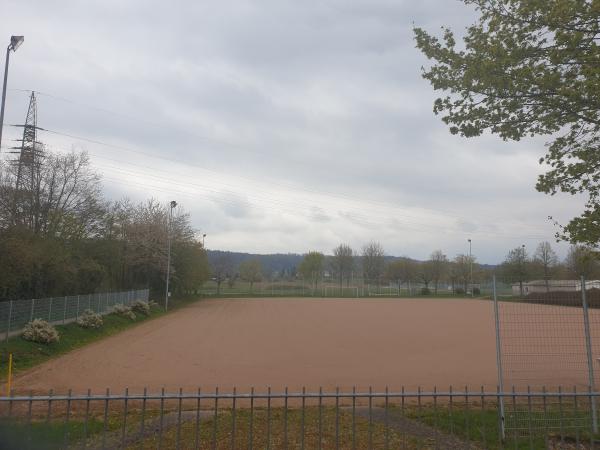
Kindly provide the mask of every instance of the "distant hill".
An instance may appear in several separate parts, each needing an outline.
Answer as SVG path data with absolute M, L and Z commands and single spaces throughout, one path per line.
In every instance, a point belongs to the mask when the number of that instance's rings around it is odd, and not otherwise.
M 291 275 L 295 275 L 297 268 L 305 255 L 295 253 L 279 254 L 256 254 L 215 250 L 207 250 L 208 259 L 211 266 L 219 257 L 224 257 L 228 259 L 233 271 L 237 273 L 240 263 L 247 260 L 256 259 L 260 261 L 263 268 L 263 274 Z M 399 259 L 406 258 L 386 255 L 385 258 L 386 263 Z M 487 264 L 483 264 L 479 266 L 485 269 L 493 269 L 497 266 Z M 330 254 L 325 256 L 327 259 L 331 258 Z M 418 260 L 412 259 L 418 262 Z
M 247 260 L 256 259 L 260 261 L 263 269 L 263 273 L 268 274 L 284 274 L 291 275 L 295 274 L 298 266 L 303 259 L 303 255 L 291 253 L 287 254 L 257 254 L 234 252 L 215 250 L 207 250 L 208 259 L 211 266 L 219 257 L 224 257 L 228 259 L 234 271 L 238 271 L 239 264 Z

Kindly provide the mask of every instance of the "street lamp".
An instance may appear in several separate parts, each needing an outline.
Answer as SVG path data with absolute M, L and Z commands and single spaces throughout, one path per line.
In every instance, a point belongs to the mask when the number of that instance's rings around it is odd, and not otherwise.
M 8 72 L 10 51 L 15 52 L 18 48 L 24 41 L 24 36 L 11 36 L 10 43 L 7 48 L 3 83 L 2 97 L 0 105 L 0 147 L 2 140 L 2 133 L 4 117 L 5 102 Z
M 473 288 L 473 269 L 472 250 L 472 241 L 469 237 L 468 241 L 469 243 L 469 253 L 470 273 L 470 278 L 471 292 L 471 296 L 474 297 Z
M 523 295 L 523 278 L 525 278 L 525 272 L 526 252 L 526 248 L 525 244 L 521 244 L 521 251 L 520 264 L 520 272 L 519 276 L 520 280 L 520 293 L 522 297 Z
M 171 247 L 171 240 L 172 218 L 173 210 L 177 205 L 177 201 L 171 201 L 170 204 L 169 218 L 168 229 L 168 252 L 167 269 L 166 280 L 165 303 L 165 311 L 168 311 L 169 285 L 170 275 L 170 269 Z
M 204 250 L 205 248 L 205 238 L 207 235 L 208 234 L 203 234 L 202 239 L 202 246 Z

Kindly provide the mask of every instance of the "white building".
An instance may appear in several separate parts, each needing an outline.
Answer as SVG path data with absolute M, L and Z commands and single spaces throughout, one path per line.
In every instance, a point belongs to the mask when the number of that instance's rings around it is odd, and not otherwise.
M 534 293 L 541 293 L 549 291 L 554 292 L 577 292 L 581 291 L 581 280 L 535 280 L 523 283 L 523 294 L 526 295 Z M 591 280 L 585 282 L 585 290 L 594 289 L 600 289 L 600 280 Z M 515 295 L 520 295 L 520 283 L 512 283 L 512 293 Z

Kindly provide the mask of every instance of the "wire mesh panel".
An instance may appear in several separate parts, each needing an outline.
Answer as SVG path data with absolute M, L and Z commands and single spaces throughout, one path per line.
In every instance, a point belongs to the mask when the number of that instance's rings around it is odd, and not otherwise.
M 34 319 L 42 319 L 54 324 L 66 323 L 77 319 L 85 310 L 89 309 L 100 314 L 107 314 L 115 304 L 120 304 L 130 305 L 138 301 L 148 302 L 149 298 L 149 289 L 131 291 L 89 294 L 64 297 L 57 297 L 38 299 L 16 300 L 0 302 L 0 340 L 8 338 L 13 333 L 19 331 L 29 322 Z
M 572 392 L 585 392 L 594 391 L 598 385 L 600 373 L 595 366 L 600 348 L 600 294 L 586 289 L 585 281 L 568 280 L 564 281 L 545 280 L 539 282 L 515 283 L 512 287 L 512 296 L 499 301 L 496 295 L 496 319 L 498 338 L 499 376 L 501 385 L 506 393 L 510 388 L 520 390 L 531 387 L 537 390 L 555 387 L 559 385 L 570 386 Z M 536 401 L 525 404 L 513 401 L 505 406 L 505 425 L 507 432 L 527 433 L 544 428 L 553 428 L 552 415 L 547 416 L 541 406 Z M 578 415 L 562 417 L 569 425 L 583 429 L 591 423 L 597 424 L 596 403 L 590 398 L 581 397 L 577 406 L 583 416 Z
M 590 384 L 589 360 L 586 343 L 586 314 L 588 317 L 592 351 L 600 350 L 600 295 L 591 296 L 587 291 L 589 310 L 584 309 L 581 283 L 575 281 L 527 283 L 522 287 L 516 284 L 514 295 L 511 299 L 506 299 L 498 302 L 499 327 L 504 385 L 522 388 L 526 386 L 555 386 L 559 384 L 587 388 Z

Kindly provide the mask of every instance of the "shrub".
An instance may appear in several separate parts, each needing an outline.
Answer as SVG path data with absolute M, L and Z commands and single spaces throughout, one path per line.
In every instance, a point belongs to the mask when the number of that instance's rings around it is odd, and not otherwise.
M 149 307 L 152 308 L 159 307 L 159 304 L 153 300 L 149 300 L 148 303 Z
M 85 328 L 97 329 L 103 326 L 103 319 L 101 315 L 96 313 L 89 309 L 86 309 L 83 313 L 77 320 L 77 324 L 82 327 Z
M 46 321 L 41 319 L 35 319 L 25 325 L 22 335 L 23 339 L 34 342 L 48 344 L 59 341 L 59 334 L 55 327 L 50 324 Z
M 458 287 L 457 289 L 456 287 L 454 293 L 459 295 L 463 295 L 465 294 L 465 290 L 462 288 Z
M 143 314 L 147 316 L 150 314 L 150 305 L 143 301 L 139 300 L 132 304 L 131 309 L 137 313 Z
M 430 295 L 431 293 L 430 289 L 426 287 L 423 287 L 421 290 L 421 295 Z
M 132 311 L 131 307 L 123 305 L 124 304 L 115 304 L 112 311 L 115 314 L 125 317 L 129 318 L 131 320 L 135 320 L 136 316 L 134 312 Z
M 475 287 L 474 289 L 473 287 L 473 295 L 477 296 L 481 295 L 481 291 L 480 288 Z

